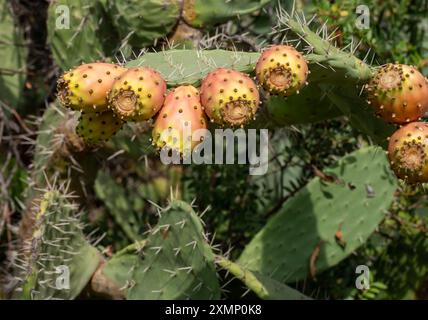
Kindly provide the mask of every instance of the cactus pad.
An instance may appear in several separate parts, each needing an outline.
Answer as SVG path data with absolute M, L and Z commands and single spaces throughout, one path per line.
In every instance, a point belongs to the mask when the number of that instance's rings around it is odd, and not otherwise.
M 89 145 L 96 145 L 100 143 L 104 142 L 111 138 L 121 127 L 124 122 L 116 116 L 112 111 L 107 111 L 102 113 L 94 113 L 82 114 L 79 119 L 76 129 L 76 133 L 83 138 L 85 142 Z
M 252 240 L 247 246 L 237 262 L 252 271 L 267 275 L 281 282 L 291 282 L 306 278 L 311 270 L 314 277 L 314 271 L 319 272 L 335 265 L 345 258 L 361 245 L 376 228 L 383 218 L 392 201 L 397 182 L 389 167 L 385 154 L 375 147 L 366 147 L 344 157 L 332 168 L 325 170 L 327 181 L 322 180 L 318 177 L 314 178 L 308 185 L 287 202 L 283 207 Z M 339 230 L 342 236 L 341 240 L 346 246 L 339 245 L 336 238 Z

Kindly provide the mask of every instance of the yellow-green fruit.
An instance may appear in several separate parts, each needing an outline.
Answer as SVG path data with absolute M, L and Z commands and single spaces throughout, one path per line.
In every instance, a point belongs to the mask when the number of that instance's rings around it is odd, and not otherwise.
M 423 183 L 428 182 L 428 124 L 423 122 L 413 122 L 398 129 L 389 139 L 388 154 L 391 166 L 397 176 L 409 183 Z
M 276 45 L 264 51 L 258 61 L 256 67 L 256 76 L 258 81 L 263 87 L 266 90 L 273 94 L 278 94 L 288 96 L 299 92 L 299 91 L 306 83 L 309 72 L 307 63 L 302 54 L 300 53 L 293 47 L 285 45 Z
M 388 122 L 402 124 L 418 120 L 428 111 L 428 81 L 415 67 L 401 64 L 387 64 L 379 69 L 366 87 L 368 95 L 368 102 L 373 108 L 378 115 Z
M 69 71 L 64 73 L 58 81 L 57 87 L 58 91 L 58 99 L 64 106 L 78 111 L 82 111 L 87 113 L 92 112 L 102 112 L 108 110 L 108 103 L 107 94 L 110 90 L 115 80 L 128 69 L 113 64 L 97 62 L 95 63 L 83 64 Z
M 111 111 L 107 111 L 102 113 L 85 113 L 80 116 L 76 129 L 76 133 L 83 138 L 86 143 L 90 145 L 94 145 L 99 144 L 108 140 L 122 127 L 123 121 L 119 118 Z

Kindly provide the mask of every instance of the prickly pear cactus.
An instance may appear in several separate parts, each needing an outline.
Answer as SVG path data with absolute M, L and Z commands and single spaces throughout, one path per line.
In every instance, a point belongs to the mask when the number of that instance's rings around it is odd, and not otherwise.
M 238 260 L 239 264 L 248 269 L 269 276 L 278 281 L 285 282 L 291 282 L 304 279 L 309 276 L 315 277 L 317 273 L 335 265 L 345 258 L 366 241 L 369 235 L 373 232 L 384 217 L 393 199 L 394 192 L 397 187 L 396 179 L 390 170 L 385 154 L 381 149 L 374 147 L 366 147 L 344 157 L 333 167 L 325 170 L 323 178 L 316 177 L 303 189 L 286 203 L 283 207 L 254 238 L 247 246 Z
M 141 121 L 150 119 L 157 113 L 164 103 L 166 90 L 166 84 L 164 80 L 158 72 L 150 68 L 131 68 L 119 76 L 109 90 L 109 106 L 114 111 L 117 116 L 126 121 Z
M 127 291 L 127 299 L 218 299 L 220 295 L 220 288 L 214 264 L 214 255 L 205 238 L 202 223 L 200 219 L 189 204 L 174 199 L 167 209 L 159 211 L 160 217 L 158 224 L 149 231 L 146 244 L 143 249 L 143 253 L 132 272 L 133 286 Z
M 42 189 L 49 185 L 49 179 L 65 181 L 70 183 L 70 189 L 80 197 L 85 197 L 85 193 L 84 186 L 92 184 L 96 176 L 97 171 L 99 167 L 96 160 L 92 155 L 85 152 L 85 141 L 76 134 L 76 126 L 78 122 L 78 114 L 74 114 L 68 110 L 63 108 L 58 103 L 52 103 L 46 109 L 43 116 L 39 121 L 39 128 L 34 149 L 34 159 L 31 168 L 31 177 L 26 193 L 27 198 L 31 199 Z
M 85 142 L 88 145 L 94 146 L 107 141 L 122 127 L 123 121 L 118 117 L 111 111 L 106 111 L 101 113 L 94 113 L 82 114 L 79 118 L 78 123 L 76 127 L 76 132 Z
M 77 211 L 77 207 L 69 200 L 70 196 L 60 190 L 53 189 L 45 192 L 39 203 L 35 208 L 34 224 L 31 238 L 29 239 L 24 251 L 24 265 L 19 266 L 23 271 L 19 278 L 21 279 L 21 290 L 23 299 L 75 299 L 86 285 L 95 271 L 100 261 L 100 256 L 97 250 L 88 243 L 82 232 L 82 228 Z
M 393 132 L 394 128 L 375 116 L 373 111 L 360 93 L 363 89 L 363 85 L 371 79 L 373 72 L 371 67 L 348 52 L 343 51 L 331 45 L 328 41 L 323 39 L 305 25 L 300 24 L 293 17 L 284 17 L 284 22 L 295 34 L 311 44 L 311 49 L 305 56 L 311 72 L 308 77 L 308 86 L 302 88 L 299 94 L 286 97 L 271 95 L 266 100 L 266 108 L 260 111 L 258 115 L 258 127 L 275 127 L 293 124 L 318 122 L 344 115 L 348 117 L 353 125 L 375 142 L 385 147 L 387 138 Z M 252 53 L 221 50 L 184 50 L 174 49 L 163 52 L 146 54 L 140 58 L 127 63 L 127 67 L 146 66 L 151 67 L 159 71 L 165 79 L 169 87 L 185 84 L 199 85 L 206 75 L 218 68 L 229 68 L 246 73 L 253 73 L 261 53 Z M 299 108 L 294 107 L 299 104 Z

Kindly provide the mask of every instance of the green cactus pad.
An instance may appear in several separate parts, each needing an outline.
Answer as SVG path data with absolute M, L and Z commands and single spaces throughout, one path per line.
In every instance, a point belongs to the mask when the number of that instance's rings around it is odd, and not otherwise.
M 349 118 L 351 125 L 372 139 L 376 143 L 385 148 L 387 147 L 388 139 L 396 129 L 394 125 L 387 123 L 375 115 L 371 107 L 366 103 L 362 97 L 360 97 L 353 86 L 341 86 L 327 92 L 328 97 L 336 106 L 340 110 Z
M 237 18 L 241 15 L 249 14 L 258 10 L 273 0 L 233 0 L 229 1 L 207 0 L 183 0 L 183 17 L 186 22 L 187 23 L 195 27 L 206 27 L 204 26 L 225 22 L 233 18 Z
M 24 88 L 24 84 L 26 77 L 26 64 L 27 50 L 25 46 L 24 39 L 22 34 L 15 24 L 9 1 L 0 0 L 0 55 L 2 58 L 0 62 L 0 88 L 1 96 L 0 101 L 4 102 L 13 107 L 17 107 L 22 99 L 22 92 Z
M 118 37 L 106 14 L 104 6 L 104 1 L 96 0 L 56 0 L 51 2 L 48 11 L 48 19 L 47 23 L 48 31 L 48 41 L 51 46 L 53 55 L 56 62 L 63 70 L 67 70 L 83 62 L 86 63 L 105 59 L 114 55 L 116 48 L 119 44 Z
M 97 295 L 113 299 L 125 299 L 127 289 L 132 285 L 132 273 L 139 260 L 139 255 L 147 240 L 142 240 L 130 245 L 113 255 L 107 262 L 103 264 L 99 271 L 93 276 L 91 283 L 91 288 Z
M 100 253 L 86 241 L 82 232 L 82 228 L 79 218 L 76 214 L 77 207 L 69 201 L 68 196 L 58 190 L 52 190 L 45 193 L 38 206 L 35 215 L 35 222 L 32 236 L 29 241 L 26 249 L 28 256 L 23 267 L 25 271 L 23 275 L 22 294 L 22 299 L 74 299 L 79 294 L 89 281 L 100 261 Z M 69 287 L 58 287 L 57 282 L 59 276 L 66 276 L 66 273 L 58 272 L 57 267 L 62 271 L 68 268 L 69 274 Z
M 247 246 L 240 257 L 238 263 L 248 269 L 271 277 L 282 282 L 291 282 L 306 278 L 309 274 L 311 257 L 317 273 L 335 265 L 352 253 L 365 241 L 376 228 L 383 218 L 393 199 L 394 192 L 397 187 L 397 181 L 390 169 L 384 152 L 379 147 L 366 147 L 343 157 L 335 166 L 324 171 L 328 181 L 324 181 L 317 177 L 310 181 L 308 185 L 287 202 L 283 207 L 252 240 Z M 341 243 L 337 243 L 336 234 L 340 230 L 342 234 Z
M 236 263 L 232 262 L 221 256 L 217 256 L 216 259 L 217 264 L 222 268 L 228 271 L 239 280 L 259 297 L 262 299 L 271 300 L 308 300 L 309 298 L 298 291 L 286 285 L 259 273 L 250 271 L 245 269 Z
M 128 290 L 127 299 L 218 299 L 221 294 L 214 263 L 214 254 L 204 238 L 202 222 L 193 210 L 191 206 L 181 201 L 172 201 L 168 208 L 161 212 L 161 217 L 157 225 L 150 232 L 142 255 L 132 273 L 133 286 Z
M 325 91 L 321 90 L 316 83 L 310 83 L 307 87 L 303 88 L 300 94 L 288 97 L 276 96 L 272 96 L 267 100 L 266 105 L 267 110 L 273 123 L 280 126 L 295 124 L 301 124 L 317 122 L 335 118 L 344 115 L 328 98 L 324 93 Z
M 221 50 L 207 50 L 203 51 L 193 50 L 179 50 L 174 49 L 155 53 L 145 53 L 142 57 L 127 63 L 126 67 L 146 66 L 151 67 L 160 72 L 165 79 L 169 87 L 188 84 L 197 86 L 204 77 L 211 71 L 221 67 L 234 69 L 241 72 L 248 73 L 253 72 L 255 64 L 260 55 L 259 53 L 251 53 Z

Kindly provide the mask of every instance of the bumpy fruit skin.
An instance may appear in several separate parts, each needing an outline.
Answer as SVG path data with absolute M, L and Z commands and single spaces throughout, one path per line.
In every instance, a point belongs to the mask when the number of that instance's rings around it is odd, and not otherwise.
M 58 81 L 57 88 L 59 101 L 65 106 L 74 110 L 89 112 L 102 112 L 108 109 L 108 103 L 107 94 L 110 90 L 114 82 L 127 69 L 114 64 L 97 62 L 97 63 L 82 64 L 76 68 L 64 73 Z
M 211 72 L 203 79 L 201 87 L 201 103 L 206 113 L 211 121 L 221 125 L 242 126 L 254 118 L 260 103 L 259 93 L 256 85 L 250 77 L 240 72 L 230 69 L 220 68 Z
M 289 96 L 299 92 L 306 83 L 307 77 L 309 73 L 308 65 L 302 54 L 300 53 L 293 47 L 285 45 L 276 45 L 265 50 L 260 57 L 256 66 L 256 76 L 258 81 L 264 89 L 271 93 L 285 96 Z
M 196 130 L 203 129 L 207 129 L 207 120 L 201 105 L 199 92 L 195 87 L 189 85 L 185 86 L 180 86 L 176 88 L 167 95 L 164 105 L 156 119 L 152 133 L 152 138 L 153 144 L 158 150 L 165 146 L 170 149 L 177 151 L 181 155 L 187 155 L 189 151 L 193 150 L 195 146 L 201 142 L 200 140 L 196 141 L 192 141 L 192 135 Z M 185 144 L 185 140 L 190 142 Z
M 91 145 L 97 145 L 108 140 L 122 127 L 123 121 L 116 116 L 112 111 L 106 111 L 102 113 L 83 113 L 80 117 L 76 129 L 76 133 L 81 137 L 82 137 L 86 144 Z
M 411 66 L 399 64 L 387 64 L 379 69 L 368 85 L 365 86 L 368 93 L 368 102 L 374 109 L 376 113 L 388 122 L 402 124 L 414 121 L 420 119 L 428 109 L 428 83 L 426 78 L 415 68 Z
M 150 119 L 159 111 L 163 104 L 166 92 L 166 82 L 158 72 L 152 69 L 145 67 L 131 68 L 116 80 L 109 95 L 110 108 L 122 119 L 126 121 L 142 121 Z
M 415 183 L 428 182 L 428 124 L 423 122 L 413 122 L 402 127 L 393 134 L 389 139 L 388 156 L 393 170 L 398 177 L 410 183 Z

